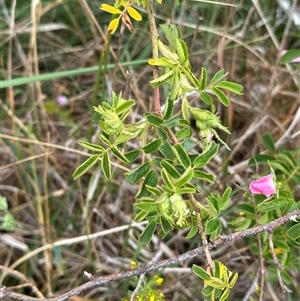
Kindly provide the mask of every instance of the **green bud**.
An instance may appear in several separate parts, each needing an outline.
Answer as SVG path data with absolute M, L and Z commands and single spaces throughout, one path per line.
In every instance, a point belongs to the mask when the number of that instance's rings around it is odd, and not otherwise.
M 173 215 L 177 220 L 176 224 L 180 226 L 180 227 L 184 225 L 186 222 L 187 215 L 188 211 L 188 208 L 185 201 L 183 200 L 181 195 L 179 194 L 175 194 L 170 197 L 170 201 L 172 205 L 172 213 Z
M 123 124 L 119 117 L 117 113 L 113 112 L 104 112 L 102 116 L 102 120 L 99 123 L 101 127 L 107 134 L 111 135 L 115 135 L 121 133 L 123 130 Z
M 161 215 L 167 219 L 172 220 L 171 216 L 172 210 L 171 212 L 171 207 L 170 198 L 165 194 L 163 194 L 163 195 L 159 197 L 158 202 L 159 203 L 158 210 Z

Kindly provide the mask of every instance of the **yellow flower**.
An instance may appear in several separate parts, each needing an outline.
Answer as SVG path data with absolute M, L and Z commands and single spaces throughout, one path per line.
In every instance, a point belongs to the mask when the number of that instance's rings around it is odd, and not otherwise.
M 141 21 L 142 17 L 138 11 L 134 8 L 132 6 L 133 3 L 122 0 L 120 5 L 124 7 L 123 11 L 118 8 L 107 4 L 101 4 L 100 9 L 109 13 L 119 15 L 116 19 L 112 20 L 109 24 L 108 29 L 109 32 L 114 33 L 118 27 L 121 19 L 124 24 L 130 31 L 134 30 L 130 19 L 127 14 L 128 13 L 130 17 L 137 21 Z

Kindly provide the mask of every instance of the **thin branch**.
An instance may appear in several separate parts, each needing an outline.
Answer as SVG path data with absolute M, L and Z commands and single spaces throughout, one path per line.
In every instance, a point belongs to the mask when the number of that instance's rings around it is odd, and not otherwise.
M 281 287 L 284 292 L 292 293 L 292 290 L 291 290 L 285 285 L 281 276 L 280 269 L 281 271 L 282 267 L 278 259 L 275 251 L 273 242 L 272 238 L 273 234 L 273 229 L 269 229 L 271 230 L 268 230 L 268 235 L 269 245 L 272 255 L 276 267 L 277 275 L 278 279 Z
M 152 41 L 152 54 L 154 59 L 158 59 L 158 40 L 159 36 L 157 30 L 155 19 L 155 16 L 153 12 L 153 0 L 147 0 L 146 3 L 146 8 L 149 20 L 150 29 Z M 154 99 L 154 113 L 155 113 L 160 117 L 162 117 L 161 107 L 160 100 L 160 94 L 159 87 L 154 87 L 153 91 Z M 153 79 L 155 79 L 159 77 L 159 70 L 157 66 L 153 66 Z
M 198 231 L 201 237 L 203 244 L 204 252 L 206 256 L 207 262 L 211 269 L 212 267 L 213 269 L 213 262 L 209 251 L 209 247 L 207 237 L 204 231 L 204 226 L 203 226 L 200 213 L 201 211 L 198 205 L 198 203 L 193 194 L 192 193 L 188 195 L 191 202 L 195 210 L 196 216 L 196 223 L 199 231 Z
M 177 256 L 164 260 L 145 266 L 143 266 L 137 269 L 123 272 L 106 276 L 92 277 L 90 281 L 76 288 L 75 288 L 56 298 L 42 299 L 30 297 L 25 295 L 13 292 L 5 287 L 0 289 L 0 299 L 5 297 L 25 301 L 64 301 L 72 296 L 77 295 L 90 288 L 109 282 L 124 279 L 130 277 L 151 273 L 161 268 L 185 261 L 196 256 L 204 253 L 204 247 L 199 247 L 197 248 Z M 300 215 L 300 210 L 295 210 L 269 223 L 227 235 L 223 235 L 214 241 L 208 244 L 209 249 L 215 248 L 220 245 L 239 240 L 246 237 L 253 236 L 265 231 L 271 231 Z
M 259 279 L 260 272 L 259 268 L 256 273 L 255 277 L 252 282 L 251 285 L 243 298 L 242 301 L 248 301 L 250 298 L 253 292 L 254 292 Z
M 135 299 L 135 297 L 138 293 L 143 283 L 144 277 L 145 279 L 145 275 L 146 274 L 142 273 L 139 278 L 139 280 L 137 285 L 131 296 L 130 301 L 134 301 Z

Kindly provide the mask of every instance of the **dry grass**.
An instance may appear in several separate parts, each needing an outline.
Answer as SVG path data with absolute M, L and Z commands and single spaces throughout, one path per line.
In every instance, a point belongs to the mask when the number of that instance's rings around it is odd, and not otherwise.
M 162 241 L 157 235 L 149 246 L 139 246 L 137 238 L 143 228 L 119 230 L 119 226 L 128 224 L 132 217 L 132 207 L 138 186 L 132 186 L 125 182 L 122 175 L 126 168 L 116 163 L 113 168 L 114 180 L 108 183 L 97 168 L 75 182 L 71 174 L 87 155 L 76 143 L 81 139 L 96 142 L 97 124 L 92 122 L 92 103 L 96 73 L 90 73 L 1 89 L 1 146 L 0 193 L 8 199 L 11 212 L 20 225 L 12 232 L 2 232 L 0 243 L 1 281 L 3 286 L 18 286 L 22 292 L 35 296 L 55 296 L 85 282 L 84 270 L 96 275 L 105 275 L 128 269 L 130 259 L 135 258 L 142 264 L 176 255 L 197 246 L 197 240 L 188 241 L 184 237 L 186 232 L 177 232 Z M 286 12 L 274 1 L 225 1 L 238 7 L 205 4 L 188 0 L 181 9 L 173 6 L 171 21 L 180 26 L 184 39 L 191 48 L 191 62 L 197 75 L 202 66 L 208 67 L 210 75 L 222 68 L 229 71 L 230 79 L 244 85 L 244 96 L 231 98 L 232 104 L 229 108 L 218 107 L 219 114 L 232 131 L 231 137 L 224 137 L 232 148 L 231 154 L 224 151 L 214 159 L 210 167 L 217 176 L 215 187 L 204 187 L 207 193 L 212 189 L 219 193 L 230 184 L 234 189 L 233 206 L 240 202 L 249 181 L 255 171 L 247 165 L 249 157 L 264 151 L 260 138 L 263 133 L 271 132 L 278 147 L 293 149 L 300 146 L 300 104 L 298 88 L 299 80 L 297 66 L 290 64 L 282 65 L 278 64 L 281 49 L 299 48 L 299 31 L 291 15 Z M 105 30 L 110 17 L 98 8 L 101 3 L 97 1 L 7 1 L 1 0 L 1 80 L 81 68 L 98 65 L 101 51 L 106 42 Z M 255 275 L 259 260 L 249 251 L 249 245 L 245 242 L 227 245 L 213 252 L 213 258 L 224 261 L 232 270 L 241 274 L 233 295 L 235 300 L 241 300 Z M 192 263 L 204 264 L 203 258 L 197 258 L 178 267 L 164 269 L 165 284 L 162 289 L 169 300 L 199 300 L 200 288 L 198 279 L 189 272 Z M 131 121 L 139 119 L 145 110 L 151 109 L 152 92 L 148 83 L 151 78 L 151 68 L 145 64 L 128 68 L 132 78 L 130 95 L 138 102 Z M 151 57 L 147 22 L 143 21 L 132 34 L 125 32 L 119 56 L 119 62 L 142 60 Z M 132 281 L 128 280 L 93 289 L 85 295 L 85 299 L 77 297 L 71 300 L 120 300 L 132 286 Z M 126 86 L 126 68 L 119 67 L 117 71 L 107 70 L 98 92 L 96 102 L 106 99 L 112 85 L 118 92 Z M 286 300 L 276 282 L 268 282 L 264 300 Z M 111 40 L 108 63 L 114 63 L 119 47 L 117 33 Z M 170 22 L 169 9 L 158 9 L 156 16 L 161 24 Z M 65 95 L 70 100 L 67 106 L 59 107 L 55 100 L 58 95 Z M 100 233 L 96 239 L 68 240 L 92 233 Z M 190 100 L 203 107 L 197 95 L 191 94 Z M 297 276 L 294 275 L 293 285 L 297 292 Z M 59 241 L 55 248 L 50 245 Z

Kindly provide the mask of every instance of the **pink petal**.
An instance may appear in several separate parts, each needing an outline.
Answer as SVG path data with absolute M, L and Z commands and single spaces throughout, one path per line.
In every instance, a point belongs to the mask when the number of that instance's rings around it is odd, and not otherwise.
M 276 188 L 275 183 L 274 183 L 272 174 L 266 176 L 264 176 L 256 180 L 251 181 L 249 187 L 251 193 L 256 194 L 263 194 L 267 197 L 269 197 L 274 194 L 276 193 Z

